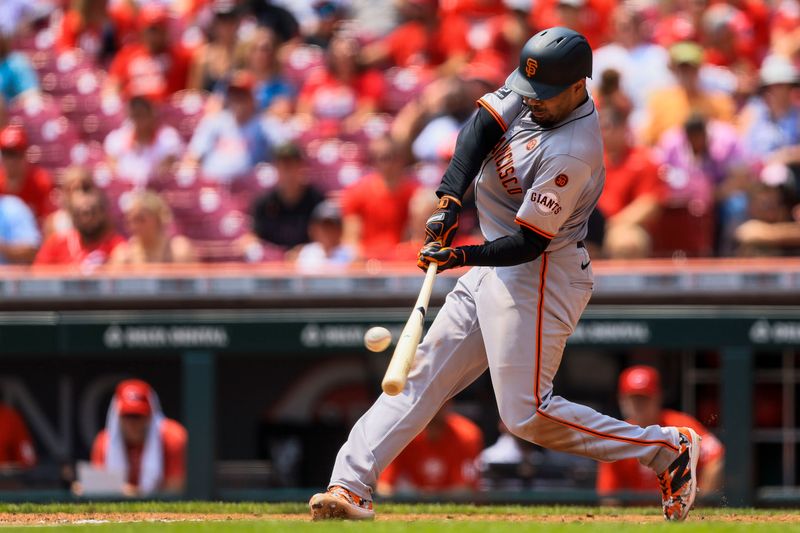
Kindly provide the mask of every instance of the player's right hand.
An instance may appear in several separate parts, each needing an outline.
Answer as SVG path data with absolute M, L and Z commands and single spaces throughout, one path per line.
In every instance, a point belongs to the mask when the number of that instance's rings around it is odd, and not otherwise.
M 464 266 L 466 263 L 466 258 L 464 250 L 460 247 L 453 248 L 449 247 L 440 247 L 436 244 L 432 244 L 421 249 L 418 259 L 418 265 L 423 271 L 427 271 L 428 265 L 432 262 L 437 264 L 437 272 L 441 272 L 453 268 Z
M 459 224 L 459 218 L 461 207 L 461 201 L 452 196 L 448 195 L 444 195 L 439 200 L 438 206 L 427 220 L 425 230 L 425 238 L 424 247 L 436 243 L 442 248 L 450 246 L 454 237 Z

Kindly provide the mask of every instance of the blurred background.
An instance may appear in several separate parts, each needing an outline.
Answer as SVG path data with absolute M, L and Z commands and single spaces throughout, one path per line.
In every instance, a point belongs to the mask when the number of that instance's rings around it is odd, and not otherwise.
M 700 486 L 708 503 L 775 505 L 800 502 L 800 3 L 796 0 L 1 0 L 0 16 L 0 500 L 32 501 L 132 497 L 301 501 L 326 484 L 336 452 L 352 424 L 375 398 L 391 351 L 373 355 L 363 348 L 363 332 L 377 324 L 399 332 L 422 281 L 414 265 L 438 184 L 476 99 L 502 85 L 526 40 L 539 29 L 562 24 L 584 33 L 594 48 L 594 73 L 589 84 L 600 113 L 608 179 L 586 241 L 594 260 L 595 296 L 567 348 L 555 386 L 560 395 L 643 425 L 679 420 L 705 433 Z M 601 465 L 518 441 L 500 425 L 489 376 L 484 376 L 446 407 L 381 477 L 379 496 L 401 500 L 617 502 L 658 502 L 656 482 L 635 464 Z M 474 206 L 467 197 L 457 243 L 481 242 Z M 431 317 L 457 279 L 448 272 L 436 281 Z

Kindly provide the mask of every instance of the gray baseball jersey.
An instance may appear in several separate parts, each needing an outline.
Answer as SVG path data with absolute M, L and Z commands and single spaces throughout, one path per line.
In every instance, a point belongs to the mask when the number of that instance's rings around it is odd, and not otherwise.
M 397 396 L 382 395 L 356 424 L 337 457 L 330 484 L 344 486 L 364 498 L 370 498 L 379 474 L 425 426 L 444 403 L 489 369 L 500 416 L 512 434 L 545 447 L 607 461 L 634 457 L 660 474 L 677 455 L 679 439 L 678 429 L 655 426 L 641 428 L 602 414 L 553 394 L 553 382 L 566 344 L 592 294 L 593 278 L 589 255 L 578 241 L 585 236 L 587 220 L 602 190 L 604 178 L 600 133 L 594 104 L 590 98 L 560 123 L 548 129 L 536 125 L 519 97 L 504 87 L 478 101 L 491 113 L 506 133 L 483 163 L 475 188 L 483 236 L 491 240 L 519 231 L 519 224 L 552 239 L 546 251 L 533 261 L 509 267 L 474 267 L 459 279 L 419 347 L 405 390 Z
M 574 243 L 586 237 L 588 219 L 600 196 L 604 183 L 603 152 L 596 109 L 591 98 L 577 108 L 562 122 L 550 128 L 543 128 L 535 123 L 520 96 L 504 87 L 479 99 L 479 104 L 490 112 L 505 130 L 504 135 L 484 163 L 475 185 L 476 200 L 483 234 L 488 241 L 519 231 L 518 223 L 552 240 L 547 250 L 554 251 L 570 243 Z

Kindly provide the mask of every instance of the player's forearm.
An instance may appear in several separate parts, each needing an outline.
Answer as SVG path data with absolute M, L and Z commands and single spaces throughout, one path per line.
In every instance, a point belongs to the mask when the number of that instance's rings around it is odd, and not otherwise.
M 462 198 L 475 177 L 478 173 L 485 158 L 503 135 L 503 130 L 494 118 L 486 109 L 480 106 L 459 133 L 457 140 L 454 154 L 445 172 L 440 186 L 437 191 L 438 196 L 450 195 L 458 199 Z
M 465 266 L 511 266 L 533 261 L 549 246 L 550 240 L 522 227 L 520 232 L 478 245 L 473 245 L 460 247 L 465 252 Z

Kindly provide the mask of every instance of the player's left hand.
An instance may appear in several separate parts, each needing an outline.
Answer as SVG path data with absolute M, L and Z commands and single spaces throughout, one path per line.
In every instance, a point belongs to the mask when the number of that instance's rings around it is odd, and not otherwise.
M 419 254 L 418 265 L 421 269 L 426 270 L 430 262 L 434 263 L 438 265 L 437 272 L 441 272 L 448 269 L 460 267 L 465 265 L 466 259 L 464 250 L 458 247 L 454 248 L 450 247 L 440 247 L 435 244 L 423 247 Z

